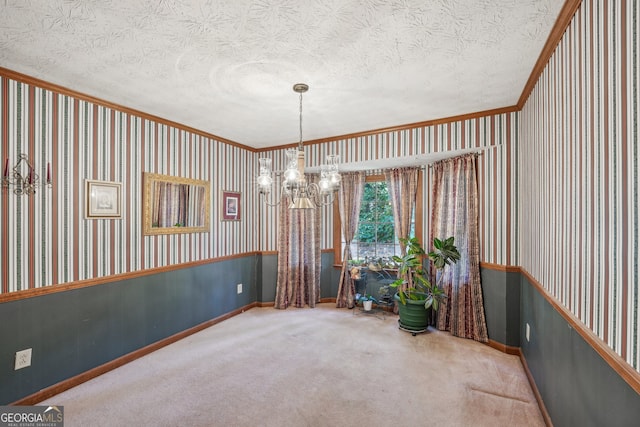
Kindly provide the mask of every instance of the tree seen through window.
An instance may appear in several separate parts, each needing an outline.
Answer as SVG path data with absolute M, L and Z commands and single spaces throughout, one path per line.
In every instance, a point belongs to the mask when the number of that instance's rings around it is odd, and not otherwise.
M 400 255 L 400 248 L 394 229 L 394 221 L 392 208 L 385 180 L 365 183 L 358 224 L 358 228 L 351 245 L 352 259 L 363 261 L 379 261 L 384 262 L 388 260 L 394 255 Z M 415 222 L 413 218 L 411 236 L 415 235 Z M 343 248 L 345 243 L 343 240 Z

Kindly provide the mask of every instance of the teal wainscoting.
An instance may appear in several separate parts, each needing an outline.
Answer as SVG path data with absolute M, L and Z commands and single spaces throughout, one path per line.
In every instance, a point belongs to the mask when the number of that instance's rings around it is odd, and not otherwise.
M 256 302 L 256 277 L 257 255 L 250 256 L 227 260 L 81 288 L 0 303 L 0 341 L 2 345 L 0 353 L 0 404 L 10 404 L 37 392 L 178 333 Z M 32 366 L 17 371 L 13 370 L 15 351 L 32 348 Z M 243 283 L 243 293 L 237 294 L 237 283 Z
M 596 351 L 545 298 L 523 273 L 521 279 L 521 350 L 555 427 L 594 426 L 640 426 L 640 396 Z M 527 323 L 530 329 L 529 340 L 526 339 L 525 331 Z
M 334 267 L 334 256 L 333 252 L 324 252 L 322 255 L 321 287 L 321 298 L 336 298 L 337 294 L 341 270 Z
M 512 347 L 520 347 L 520 273 L 481 268 L 481 278 L 488 334 L 490 339 L 501 344 Z
M 541 294 L 539 288 L 530 283 L 527 276 L 518 271 L 512 272 L 481 267 L 481 275 L 488 333 L 491 340 L 520 349 L 550 417 L 555 427 L 592 426 L 637 426 L 640 419 L 640 396 L 596 351 Z M 529 341 L 526 337 L 526 324 L 529 324 Z
M 275 300 L 277 277 L 277 261 L 278 259 L 277 254 L 264 254 L 260 256 L 260 264 L 259 273 L 257 279 L 257 286 L 258 290 L 257 295 L 257 301 L 260 303 L 273 303 Z

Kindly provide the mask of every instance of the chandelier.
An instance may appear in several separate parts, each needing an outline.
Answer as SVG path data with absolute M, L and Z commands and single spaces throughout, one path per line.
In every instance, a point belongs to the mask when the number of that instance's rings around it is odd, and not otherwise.
M 286 149 L 286 169 L 282 172 L 276 172 L 275 176 L 281 178 L 280 194 L 271 195 L 273 181 L 272 158 L 259 158 L 259 175 L 257 179 L 260 194 L 264 197 L 265 203 L 269 206 L 279 205 L 285 195 L 290 209 L 312 209 L 333 203 L 335 191 L 339 188 L 341 177 L 338 171 L 339 155 L 327 155 L 325 164 L 321 165 L 320 179 L 317 183 L 308 181 L 304 173 L 305 156 L 303 148 L 302 133 L 302 96 L 309 88 L 307 84 L 300 83 L 293 85 L 293 90 L 299 94 L 299 125 L 300 137 L 297 148 Z

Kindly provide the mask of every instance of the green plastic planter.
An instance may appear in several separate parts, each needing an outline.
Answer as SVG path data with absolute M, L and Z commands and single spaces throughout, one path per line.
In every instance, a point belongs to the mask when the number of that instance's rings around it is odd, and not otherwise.
M 425 300 L 416 300 L 406 299 L 406 305 L 401 302 L 398 294 L 396 292 L 394 299 L 398 302 L 399 324 L 400 329 L 408 331 L 414 334 L 420 332 L 425 332 L 428 328 L 431 315 L 431 308 L 427 309 L 424 308 Z M 420 295 L 426 298 L 426 294 L 415 293 L 416 295 Z

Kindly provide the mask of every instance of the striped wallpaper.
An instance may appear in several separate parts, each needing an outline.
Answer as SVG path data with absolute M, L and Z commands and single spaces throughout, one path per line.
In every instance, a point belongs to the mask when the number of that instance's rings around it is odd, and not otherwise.
M 0 136 L 2 143 L 0 158 L 14 164 L 19 153 L 27 153 L 43 178 L 47 162 L 52 164 L 53 188 L 39 190 L 35 196 L 17 196 L 4 189 L 0 196 L 0 222 L 1 226 L 0 291 L 4 293 L 182 263 L 253 251 L 258 243 L 254 227 L 255 199 L 251 181 L 244 178 L 254 175 L 255 153 L 190 132 L 0 76 Z M 207 180 L 212 183 L 210 232 L 161 236 L 142 236 L 142 172 L 151 172 Z M 85 179 L 122 182 L 122 219 L 85 219 Z M 241 221 L 221 221 L 220 190 L 241 191 L 244 217 Z
M 638 120 L 640 116 L 640 58 L 638 54 L 640 31 L 640 6 L 638 1 L 600 0 L 584 0 L 532 92 L 521 113 L 520 135 L 517 148 L 519 257 L 522 266 L 553 296 L 633 367 L 640 372 L 640 355 L 638 332 L 640 327 L 638 265 L 640 233 L 638 203 Z
M 199 134 L 0 76 L 0 136 L 3 142 L 0 158 L 14 160 L 18 153 L 27 153 L 44 176 L 47 161 L 52 163 L 53 189 L 38 192 L 35 197 L 16 196 L 3 189 L 0 199 L 0 213 L 2 258 L 0 262 L 0 291 L 4 293 L 255 251 L 275 251 L 277 247 L 277 209 L 267 207 L 259 200 L 255 184 L 258 157 L 272 157 L 274 170 L 283 169 L 284 149 L 258 153 Z M 314 144 L 305 147 L 308 165 L 320 165 L 327 154 L 336 153 L 346 162 L 475 148 L 482 150 L 478 168 L 481 202 L 481 261 L 498 264 L 517 264 L 512 217 L 508 201 L 514 197 L 510 166 L 511 144 L 517 136 L 517 112 L 509 112 L 482 117 L 384 132 Z M 211 224 L 209 233 L 149 236 L 142 236 L 142 172 L 150 172 L 211 181 Z M 85 220 L 85 179 L 122 182 L 122 219 Z M 222 190 L 242 192 L 242 221 L 221 221 L 220 194 Z M 333 247 L 333 207 L 324 207 L 322 249 Z M 424 175 L 424 212 L 430 212 L 431 178 L 429 170 Z M 429 234 L 428 214 L 425 219 L 424 238 Z
M 306 162 L 308 166 L 322 164 L 327 154 L 340 154 L 340 163 L 350 163 L 370 160 L 475 148 L 483 153 L 478 159 L 478 168 L 480 196 L 480 220 L 481 260 L 488 263 L 505 264 L 516 264 L 516 246 L 512 245 L 515 223 L 509 219 L 512 215 L 507 202 L 514 197 L 514 189 L 508 176 L 512 174 L 509 160 L 512 156 L 510 146 L 517 136 L 517 112 L 511 112 L 445 123 L 385 132 L 345 139 L 341 139 L 305 146 Z M 258 219 L 260 230 L 261 250 L 276 251 L 276 241 L 277 211 L 271 208 L 263 208 Z M 322 249 L 333 248 L 333 216 L 328 208 L 323 215 L 322 240 Z M 423 212 L 430 213 L 431 187 L 431 173 L 429 168 L 423 176 Z M 274 170 L 283 169 L 284 149 L 261 152 L 260 156 L 273 158 Z M 425 216 L 424 239 L 428 238 L 430 214 Z

